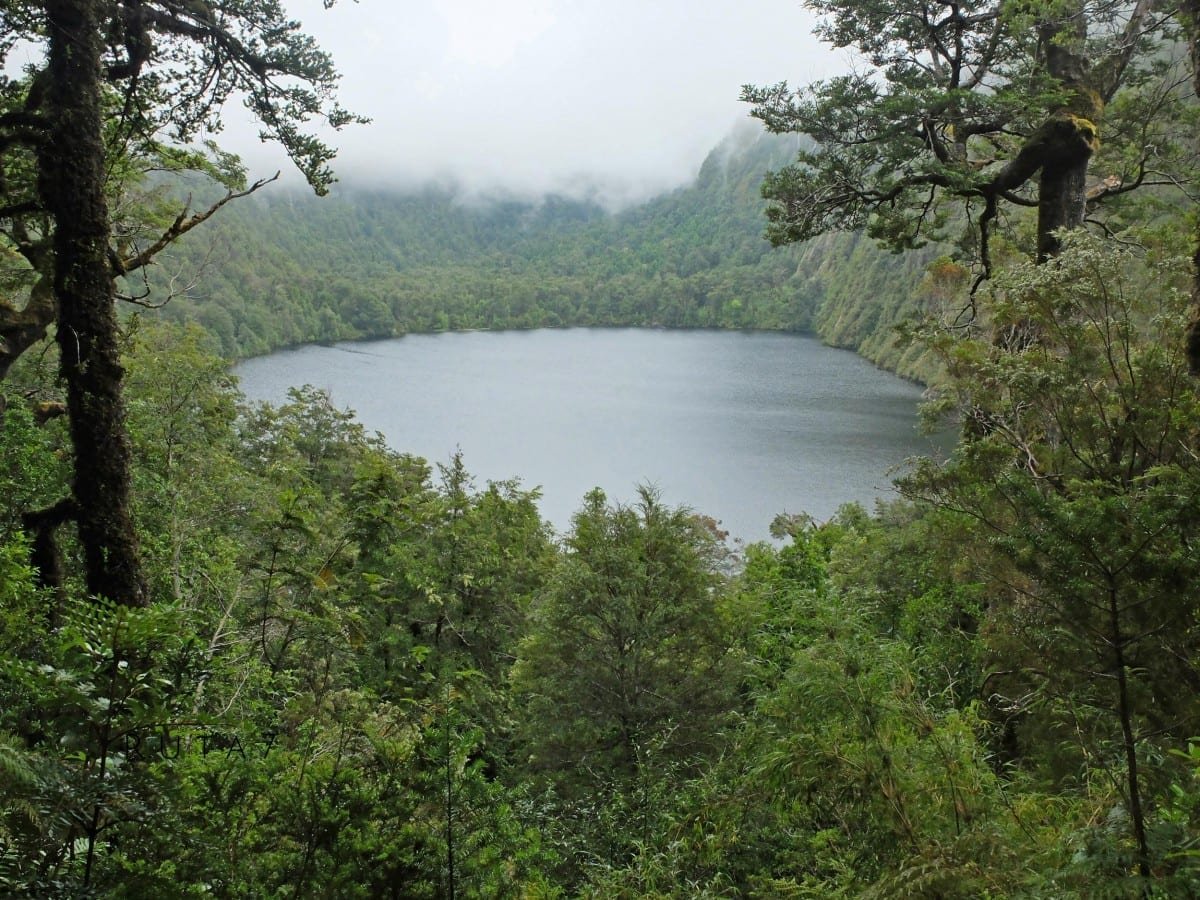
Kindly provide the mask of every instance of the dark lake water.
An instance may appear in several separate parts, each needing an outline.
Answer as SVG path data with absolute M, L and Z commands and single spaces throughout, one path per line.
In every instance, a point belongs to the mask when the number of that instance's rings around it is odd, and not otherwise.
M 309 384 L 329 390 L 337 406 L 353 408 L 367 428 L 381 432 L 393 448 L 444 463 L 458 447 L 478 483 L 514 477 L 543 490 L 542 512 L 561 532 L 590 488 L 600 485 L 613 500 L 629 501 L 639 483 L 654 484 L 671 504 L 685 504 L 722 522 L 722 527 L 745 541 L 766 539 L 771 518 L 779 512 L 804 512 L 824 520 L 848 500 L 866 503 L 891 495 L 889 471 L 911 456 L 933 452 L 933 443 L 916 430 L 920 388 L 883 372 L 852 353 L 829 348 L 810 337 L 769 333 L 619 329 L 554 330 L 414 335 L 387 341 L 306 347 L 244 362 L 236 369 L 249 399 L 282 402 L 289 387 Z

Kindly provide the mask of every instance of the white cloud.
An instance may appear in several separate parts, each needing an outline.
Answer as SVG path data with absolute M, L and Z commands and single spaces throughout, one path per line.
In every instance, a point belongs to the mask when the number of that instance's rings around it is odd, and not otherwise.
M 321 0 L 289 0 L 289 8 L 332 54 L 343 76 L 341 96 L 345 106 L 373 117 L 373 125 L 348 129 L 332 139 L 341 151 L 335 166 L 344 181 L 414 182 L 432 178 L 453 178 L 475 188 L 538 191 L 582 184 L 603 184 L 616 194 L 639 194 L 680 184 L 693 174 L 705 155 L 748 110 L 736 100 L 742 83 L 805 82 L 848 66 L 811 36 L 813 20 L 794 0 L 524 0 L 364 0 L 323 10 Z M 257 169 L 282 165 L 246 139 L 247 125 L 232 127 L 229 138 Z
M 449 32 L 447 62 L 482 67 L 497 68 L 512 62 L 522 47 L 545 33 L 556 21 L 555 3 L 544 0 L 510 0 L 504 3 L 497 3 L 490 0 L 435 0 L 434 7 L 446 22 Z

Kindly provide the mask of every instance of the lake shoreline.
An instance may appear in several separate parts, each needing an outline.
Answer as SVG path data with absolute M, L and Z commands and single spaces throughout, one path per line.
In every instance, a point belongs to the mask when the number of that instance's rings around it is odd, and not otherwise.
M 404 339 L 409 336 L 420 336 L 481 333 L 485 334 L 524 333 L 541 331 L 600 330 L 630 330 L 643 331 L 766 334 L 791 335 L 812 338 L 831 349 L 851 353 L 881 371 L 923 388 L 928 388 L 929 384 L 926 380 L 894 370 L 861 353 L 854 347 L 829 342 L 813 329 L 797 330 L 778 328 L 740 328 L 715 326 L 623 325 L 541 325 L 533 327 L 475 328 L 410 331 L 385 336 L 369 335 L 341 340 L 326 340 L 304 341 L 281 345 L 265 353 L 236 357 L 229 360 L 232 369 L 241 363 L 274 355 L 279 352 L 294 350 L 309 346 L 334 347 L 344 344 L 357 344 Z

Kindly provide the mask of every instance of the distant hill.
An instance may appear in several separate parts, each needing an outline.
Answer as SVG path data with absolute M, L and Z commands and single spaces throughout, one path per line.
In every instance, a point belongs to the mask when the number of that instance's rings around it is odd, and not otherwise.
M 570 325 L 746 328 L 809 331 L 907 375 L 922 375 L 920 363 L 894 347 L 894 326 L 914 308 L 912 298 L 928 256 L 893 257 L 856 236 L 834 236 L 799 247 L 773 249 L 762 237 L 764 222 L 759 187 L 764 173 L 791 161 L 796 141 L 746 129 L 733 134 L 707 157 L 692 184 L 615 214 L 589 202 L 554 196 L 533 200 L 510 197 L 469 197 L 444 186 L 415 192 L 345 190 L 323 199 L 271 187 L 236 203 L 182 241 L 153 275 L 156 298 L 178 291 L 161 313 L 173 319 L 195 319 L 218 337 L 227 356 L 244 357 L 304 342 L 392 336 L 414 331 L 548 327 Z

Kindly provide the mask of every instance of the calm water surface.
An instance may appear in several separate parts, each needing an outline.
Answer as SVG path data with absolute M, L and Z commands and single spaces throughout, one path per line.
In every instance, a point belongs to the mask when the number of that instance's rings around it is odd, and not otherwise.
M 891 495 L 889 471 L 911 456 L 933 452 L 931 442 L 915 429 L 920 388 L 881 371 L 852 353 L 831 349 L 808 337 L 767 333 L 617 329 L 552 330 L 414 335 L 386 341 L 306 347 L 248 361 L 236 368 L 249 399 L 282 402 L 290 387 L 309 384 L 328 390 L 338 406 L 353 408 L 367 428 L 381 432 L 393 448 L 443 463 L 460 447 L 467 469 L 481 481 L 519 477 L 527 487 L 541 486 L 543 515 L 563 531 L 587 490 L 600 485 L 613 500 L 628 501 L 638 483 L 655 484 L 669 503 L 687 505 L 719 520 L 736 538 L 763 540 L 775 513 L 803 511 L 823 520 L 848 500 L 867 503 Z

